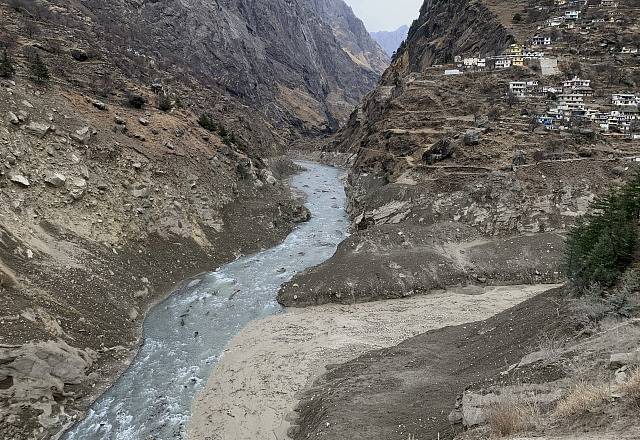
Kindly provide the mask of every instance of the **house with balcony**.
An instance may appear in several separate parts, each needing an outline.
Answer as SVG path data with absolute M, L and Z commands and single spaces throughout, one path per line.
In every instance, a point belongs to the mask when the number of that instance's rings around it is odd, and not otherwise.
M 551 37 L 543 36 L 535 36 L 531 38 L 529 42 L 531 46 L 546 46 L 551 45 L 552 41 Z
M 504 56 L 511 58 L 520 57 L 522 57 L 523 53 L 523 46 L 520 44 L 511 44 L 504 52 Z
M 577 20 L 580 18 L 581 12 L 582 11 L 574 10 L 567 10 L 569 11 L 565 11 L 564 18 L 566 20 Z
M 635 106 L 637 107 L 640 103 L 640 98 L 634 94 L 627 94 L 619 93 L 617 94 L 612 94 L 612 98 L 611 101 L 614 106 Z
M 536 96 L 540 95 L 539 81 L 513 81 L 509 83 L 509 92 L 515 96 L 520 98 L 524 98 Z
M 511 67 L 512 65 L 512 61 L 510 58 L 502 57 L 496 57 L 494 60 L 496 70 L 497 69 L 506 69 Z

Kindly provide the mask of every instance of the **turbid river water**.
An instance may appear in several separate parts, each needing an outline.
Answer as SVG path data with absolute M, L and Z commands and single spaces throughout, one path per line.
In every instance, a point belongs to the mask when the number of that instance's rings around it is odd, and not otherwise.
M 284 312 L 275 300 L 279 287 L 298 272 L 321 263 L 333 255 L 338 244 L 347 237 L 348 221 L 345 209 L 346 199 L 339 170 L 313 163 L 300 162 L 307 170 L 291 178 L 291 187 L 305 193 L 312 217 L 309 222 L 298 226 L 280 245 L 251 256 L 241 258 L 189 283 L 150 311 L 144 323 L 144 343 L 129 369 L 92 407 L 85 419 L 66 435 L 66 440 L 169 440 L 186 438 L 185 432 L 193 398 L 206 381 L 228 342 L 245 326 L 253 320 Z

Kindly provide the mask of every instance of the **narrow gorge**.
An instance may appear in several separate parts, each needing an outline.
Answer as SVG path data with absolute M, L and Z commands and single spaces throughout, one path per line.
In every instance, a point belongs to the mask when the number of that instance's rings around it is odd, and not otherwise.
M 488 440 L 639 440 L 640 362 L 640 227 L 640 63 L 640 7 L 635 0 L 421 0 L 392 4 L 377 0 L 261 0 L 0 0 L 0 440 L 308 440 Z M 398 31 L 369 33 L 376 20 L 384 27 Z

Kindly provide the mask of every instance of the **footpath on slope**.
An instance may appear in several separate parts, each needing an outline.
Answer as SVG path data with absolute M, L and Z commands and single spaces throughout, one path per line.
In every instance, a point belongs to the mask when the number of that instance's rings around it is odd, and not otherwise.
M 288 314 L 274 316 L 251 324 L 231 342 L 205 388 L 194 401 L 188 433 L 191 440 L 215 440 L 230 439 L 241 440 L 284 439 L 295 417 L 292 413 L 303 391 L 334 364 L 346 362 L 372 350 L 393 346 L 407 339 L 431 330 L 483 320 L 554 287 L 553 285 L 489 287 L 481 295 L 465 295 L 453 290 L 403 299 L 351 305 L 326 305 L 304 309 L 290 309 Z M 451 350 L 446 338 L 440 348 Z M 450 404 L 455 401 L 454 397 L 445 401 Z

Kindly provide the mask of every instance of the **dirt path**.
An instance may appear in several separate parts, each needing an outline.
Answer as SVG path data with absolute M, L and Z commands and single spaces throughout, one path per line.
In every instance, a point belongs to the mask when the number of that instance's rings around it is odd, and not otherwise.
M 324 366 L 352 359 L 368 351 L 392 346 L 406 339 L 433 329 L 486 319 L 531 297 L 556 286 L 553 285 L 489 287 L 481 295 L 466 295 L 456 290 L 404 299 L 360 304 L 352 306 L 331 305 L 295 310 L 251 324 L 232 341 L 203 391 L 198 395 L 192 407 L 193 413 L 188 431 L 190 440 L 280 440 L 285 439 L 289 424 L 284 420 L 298 402 L 297 394 L 307 387 L 326 370 Z

